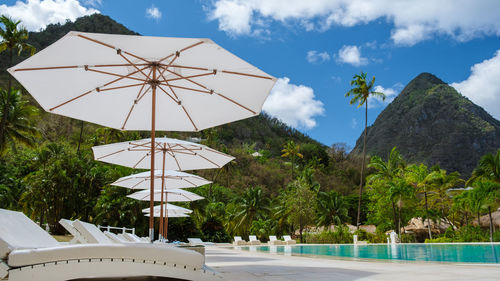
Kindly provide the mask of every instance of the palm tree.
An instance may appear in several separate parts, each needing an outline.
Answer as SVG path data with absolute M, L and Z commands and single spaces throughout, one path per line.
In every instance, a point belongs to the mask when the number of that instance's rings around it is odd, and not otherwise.
M 295 160 L 298 158 L 303 158 L 303 155 L 299 152 L 300 150 L 300 145 L 296 145 L 293 141 L 288 141 L 284 146 L 282 150 L 283 155 L 282 153 L 281 157 L 286 157 L 290 158 L 291 162 L 291 173 L 292 181 L 294 178 L 294 172 Z
M 375 77 L 373 77 L 371 81 L 367 82 L 366 78 L 367 74 L 363 72 L 359 75 L 354 75 L 353 80 L 349 83 L 353 88 L 346 93 L 345 97 L 353 96 L 350 102 L 351 105 L 356 103 L 358 104 L 358 108 L 365 105 L 365 123 L 363 143 L 363 154 L 360 178 L 359 196 L 358 205 L 357 224 L 357 228 L 359 231 L 360 220 L 360 216 L 362 196 L 363 183 L 364 179 L 364 175 L 366 152 L 367 120 L 368 98 L 371 96 L 379 97 L 385 100 L 385 95 L 382 93 L 373 91 Z
M 248 188 L 240 197 L 236 198 L 235 202 L 237 205 L 237 209 L 234 215 L 234 219 L 236 220 L 236 229 L 242 229 L 245 234 L 247 235 L 253 221 L 260 219 L 265 219 L 265 215 L 267 215 L 270 211 L 269 205 L 270 201 L 269 197 L 264 196 L 262 189 L 259 187 L 252 188 Z
M 449 212 L 452 208 L 453 204 L 453 199 L 450 194 L 450 189 L 457 188 L 455 187 L 460 186 L 465 182 L 460 177 L 460 173 L 454 172 L 448 174 L 446 170 L 440 169 L 440 170 L 433 172 L 435 177 L 433 184 L 433 192 L 429 194 L 429 199 L 432 205 L 436 207 L 440 213 L 440 217 L 447 221 L 453 228 L 453 222 L 448 218 Z
M 34 144 L 34 137 L 38 135 L 38 130 L 33 126 L 31 121 L 33 116 L 37 114 L 37 109 L 33 106 L 27 104 L 27 102 L 22 100 L 21 95 L 19 90 L 6 91 L 0 88 L 0 116 L 4 123 L 4 131 L 0 140 L 0 153 L 2 154 L 6 152 L 8 142 L 14 152 L 16 149 L 16 144 L 19 143 L 30 146 Z
M 346 220 L 348 216 L 348 211 L 347 204 L 342 195 L 334 191 L 328 192 L 319 192 L 317 198 L 319 215 L 317 219 L 317 224 L 320 226 L 329 226 L 333 224 L 338 225 L 342 224 Z
M 413 165 L 408 168 L 409 173 L 408 174 L 408 180 L 413 187 L 419 192 L 424 194 L 425 215 L 427 219 L 428 223 L 428 227 L 429 239 L 432 239 L 431 225 L 429 211 L 428 198 L 428 194 L 432 186 L 431 184 L 434 180 L 438 179 L 440 175 L 438 171 L 430 172 L 425 164 L 418 165 Z
M 399 236 L 401 237 L 401 212 L 403 204 L 403 200 L 404 198 L 412 196 L 412 191 L 413 191 L 411 187 L 405 180 L 401 178 L 396 178 L 398 179 L 395 179 L 390 182 L 389 195 L 392 202 L 396 200 L 398 208 L 398 222 L 397 227 Z
M 478 167 L 473 171 L 472 176 L 469 180 L 468 184 L 473 182 L 479 179 L 485 179 L 500 183 L 500 149 L 498 149 L 495 155 L 490 153 L 485 155 L 480 159 Z
M 476 181 L 474 184 L 474 189 L 473 191 L 478 193 L 478 195 L 481 199 L 481 209 L 488 209 L 489 220 L 490 242 L 493 242 L 493 234 L 495 231 L 491 212 L 492 208 L 496 206 L 498 202 L 500 190 L 500 184 L 492 181 L 483 180 L 481 181 Z M 478 215 L 478 226 L 480 222 L 480 217 Z
M 12 66 L 14 50 L 17 50 L 17 55 L 19 55 L 25 50 L 29 50 L 32 56 L 36 50 L 33 46 L 25 42 L 28 38 L 28 33 L 27 29 L 19 25 L 21 21 L 15 21 L 10 18 L 6 16 L 2 15 L 0 18 L 0 22 L 4 27 L 0 27 L 0 53 L 7 50 L 9 58 L 9 67 Z M 7 120 L 6 119 L 9 114 L 9 108 L 4 104 L 3 111 L 5 113 L 0 121 L 0 139 L 4 139 L 5 128 Z M 9 75 L 7 89 L 9 97 L 10 95 L 12 84 L 12 76 Z
M 371 175 L 368 179 L 368 183 L 372 183 L 376 181 L 380 181 L 385 183 L 385 188 L 388 192 L 391 186 L 392 181 L 397 178 L 401 177 L 405 170 L 406 164 L 403 158 L 395 146 L 391 151 L 387 162 L 383 161 L 379 156 L 373 156 L 368 167 L 376 169 L 376 172 Z M 396 216 L 396 206 L 395 202 L 392 197 L 391 199 L 393 215 L 394 227 L 395 229 L 398 225 Z M 399 235 L 399 229 L 398 232 Z

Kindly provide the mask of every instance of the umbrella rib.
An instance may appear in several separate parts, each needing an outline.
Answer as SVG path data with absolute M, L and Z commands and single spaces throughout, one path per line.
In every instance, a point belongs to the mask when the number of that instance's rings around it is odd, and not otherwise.
M 236 75 L 245 76 L 256 78 L 266 79 L 269 80 L 273 80 L 274 78 L 272 77 L 259 75 L 247 73 L 233 71 L 223 70 L 217 70 L 223 73 Z M 183 68 L 195 70 L 201 70 L 210 71 L 210 69 L 201 67 L 190 66 L 180 65 L 171 65 L 171 67 L 178 68 Z M 162 66 L 164 65 L 163 63 Z
M 172 156 L 176 162 L 177 166 L 180 172 L 182 170 L 178 161 L 176 158 L 176 157 L 171 149 L 171 147 L 169 143 L 166 143 L 166 145 L 167 145 L 169 149 L 172 154 Z
M 200 154 L 196 154 L 198 155 L 202 158 L 206 160 L 214 165 L 218 168 L 221 168 L 221 166 L 220 166 L 207 158 Z
M 49 109 L 49 111 L 52 111 L 60 107 L 76 100 L 94 91 L 98 91 L 99 87 L 95 88 L 97 89 L 93 89 L 82 94 L 64 102 L 56 106 Z M 121 77 L 106 83 L 100 87 L 105 87 L 110 85 L 123 79 L 125 78 Z M 138 71 L 130 73 L 129 74 L 125 76 L 128 76 L 134 75 Z M 144 69 L 147 68 L 146 66 Z
M 188 46 L 180 50 L 165 57 L 158 61 L 160 62 L 160 63 L 165 60 L 174 55 L 179 56 L 180 53 L 204 43 L 204 41 L 200 41 L 196 43 Z
M 86 71 L 90 71 L 103 74 L 107 74 L 107 75 L 120 77 L 129 79 L 145 82 L 148 80 L 144 80 L 139 78 L 128 76 L 126 76 L 114 73 L 92 69 L 88 66 L 86 66 L 85 69 Z
M 99 88 L 99 92 L 103 91 L 107 91 L 120 89 L 132 87 L 135 87 L 143 85 L 143 83 L 139 83 L 137 84 L 133 84 L 121 86 L 114 87 L 102 89 Z
M 208 94 L 209 94 L 213 93 L 209 91 L 200 90 L 192 88 L 175 85 L 169 84 L 160 84 L 163 85 L 168 86 L 170 87 L 182 89 L 194 91 Z
M 179 78 L 165 79 L 164 82 L 168 82 L 180 80 L 185 80 L 183 79 L 190 81 L 187 79 L 193 78 L 206 76 L 211 75 L 215 75 L 214 72 L 211 72 L 200 74 L 188 76 L 183 76 L 175 72 L 168 70 L 166 70 L 172 73 L 174 73 L 179 76 L 180 76 Z M 192 82 L 191 80 L 190 82 Z M 206 88 L 205 86 L 204 88 Z
M 221 94 L 219 93 L 215 93 L 219 96 L 239 106 L 254 114 L 254 115 L 257 114 L 256 112 L 241 104 L 232 99 Z
M 24 68 L 14 69 L 15 72 L 22 71 L 44 70 L 49 70 L 64 69 L 85 68 L 85 65 L 73 65 L 71 66 L 50 66 L 44 67 L 28 68 Z M 116 67 L 131 66 L 131 64 L 107 64 L 105 65 L 88 65 L 86 66 L 93 67 Z M 139 65 L 143 66 L 147 64 L 137 64 L 135 65 Z
M 180 104 L 180 101 L 175 99 L 175 98 L 170 95 L 167 91 L 160 86 L 157 87 L 161 90 L 175 102 L 175 103 Z
M 111 45 L 95 39 L 90 38 L 86 36 L 79 34 L 77 35 L 82 38 L 93 42 L 107 47 L 113 49 L 117 50 L 117 52 L 122 52 L 126 54 L 136 58 L 144 61 L 148 63 L 152 63 L 151 62 L 143 58 L 126 51 L 124 51 Z
M 120 153 L 126 150 L 127 149 L 123 149 L 116 151 L 100 157 L 96 158 L 96 160 L 100 160 L 106 157 L 108 157 L 115 154 Z
M 185 105 L 181 105 L 182 108 L 185 113 L 189 119 L 195 130 L 196 131 L 198 131 L 198 129 L 191 117 L 190 114 L 189 114 L 184 106 Z
M 139 91 L 137 96 L 129 111 L 124 122 L 122 126 L 122 129 L 124 129 L 132 112 L 135 107 L 135 106 L 140 100 L 149 90 L 151 88 L 151 84 L 150 86 L 144 93 L 141 97 L 141 92 L 143 91 L 145 84 L 146 86 L 147 81 L 145 81 L 143 85 Z M 151 68 L 148 74 L 147 78 L 148 80 L 153 70 L 152 68 Z
M 219 151 L 213 149 L 209 147 L 205 147 L 205 150 L 215 153 L 228 157 L 226 156 L 231 156 L 229 155 L 228 155 Z
M 151 86 L 149 86 L 149 87 L 140 97 L 135 100 L 130 109 L 122 126 L 122 131 L 125 127 L 125 126 L 129 119 L 132 112 L 135 107 L 135 106 L 142 98 L 151 88 Z M 142 87 L 139 92 L 139 96 L 140 95 L 144 87 Z M 147 82 L 146 82 L 142 85 L 144 86 Z
M 135 168 L 149 155 L 147 154 L 146 154 L 137 162 L 136 163 L 132 168 L 136 169 Z
M 201 84 L 190 79 L 188 78 L 190 77 L 185 77 L 178 73 L 167 69 L 167 71 L 181 78 L 178 79 L 184 79 L 196 85 L 209 91 L 211 90 L 207 87 Z M 211 72 L 207 74 L 213 74 L 213 72 Z M 166 80 L 165 77 L 164 79 Z
M 183 180 L 187 182 L 193 186 L 193 187 L 197 187 L 195 186 L 197 185 L 192 182 L 184 178 Z
M 143 181 L 140 181 L 131 187 L 130 189 L 134 190 L 136 186 L 137 186 L 146 180 L 141 180 Z

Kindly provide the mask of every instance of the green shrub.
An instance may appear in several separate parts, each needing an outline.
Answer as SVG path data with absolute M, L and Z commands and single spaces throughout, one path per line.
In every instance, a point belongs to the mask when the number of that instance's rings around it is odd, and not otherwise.
M 344 225 L 341 225 L 336 227 L 334 231 L 326 230 L 319 233 L 304 233 L 304 242 L 312 244 L 344 244 L 353 242 L 353 238 L 350 232 L 348 227 Z
M 426 239 L 425 242 L 426 243 L 449 243 L 454 242 L 452 238 L 442 237 L 437 237 L 439 238 L 430 239 Z

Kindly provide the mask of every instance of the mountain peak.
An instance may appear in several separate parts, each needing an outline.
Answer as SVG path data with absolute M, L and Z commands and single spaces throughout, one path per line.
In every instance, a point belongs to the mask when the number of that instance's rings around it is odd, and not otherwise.
M 450 86 L 434 75 L 429 73 L 421 73 L 411 81 L 396 98 L 379 115 L 373 125 L 368 128 L 367 135 L 367 150 L 368 154 L 381 156 L 385 159 L 393 147 L 397 146 L 403 156 L 411 163 L 418 163 L 422 162 L 429 166 L 438 165 L 449 171 L 458 171 L 464 176 L 468 176 L 476 166 L 481 156 L 487 153 L 496 151 L 500 145 L 500 121 L 495 119 L 480 107 L 473 103 Z M 353 151 L 354 154 L 359 154 L 362 150 L 362 138 L 360 136 Z

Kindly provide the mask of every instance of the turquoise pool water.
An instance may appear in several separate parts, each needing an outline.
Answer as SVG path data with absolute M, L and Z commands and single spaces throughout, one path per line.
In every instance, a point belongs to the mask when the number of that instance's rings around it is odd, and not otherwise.
M 320 257 L 333 257 L 388 260 L 411 261 L 448 262 L 473 263 L 500 263 L 500 244 L 408 244 L 386 245 L 307 245 L 285 246 L 263 246 L 241 247 L 243 250 L 273 253 L 287 255 L 312 255 Z

